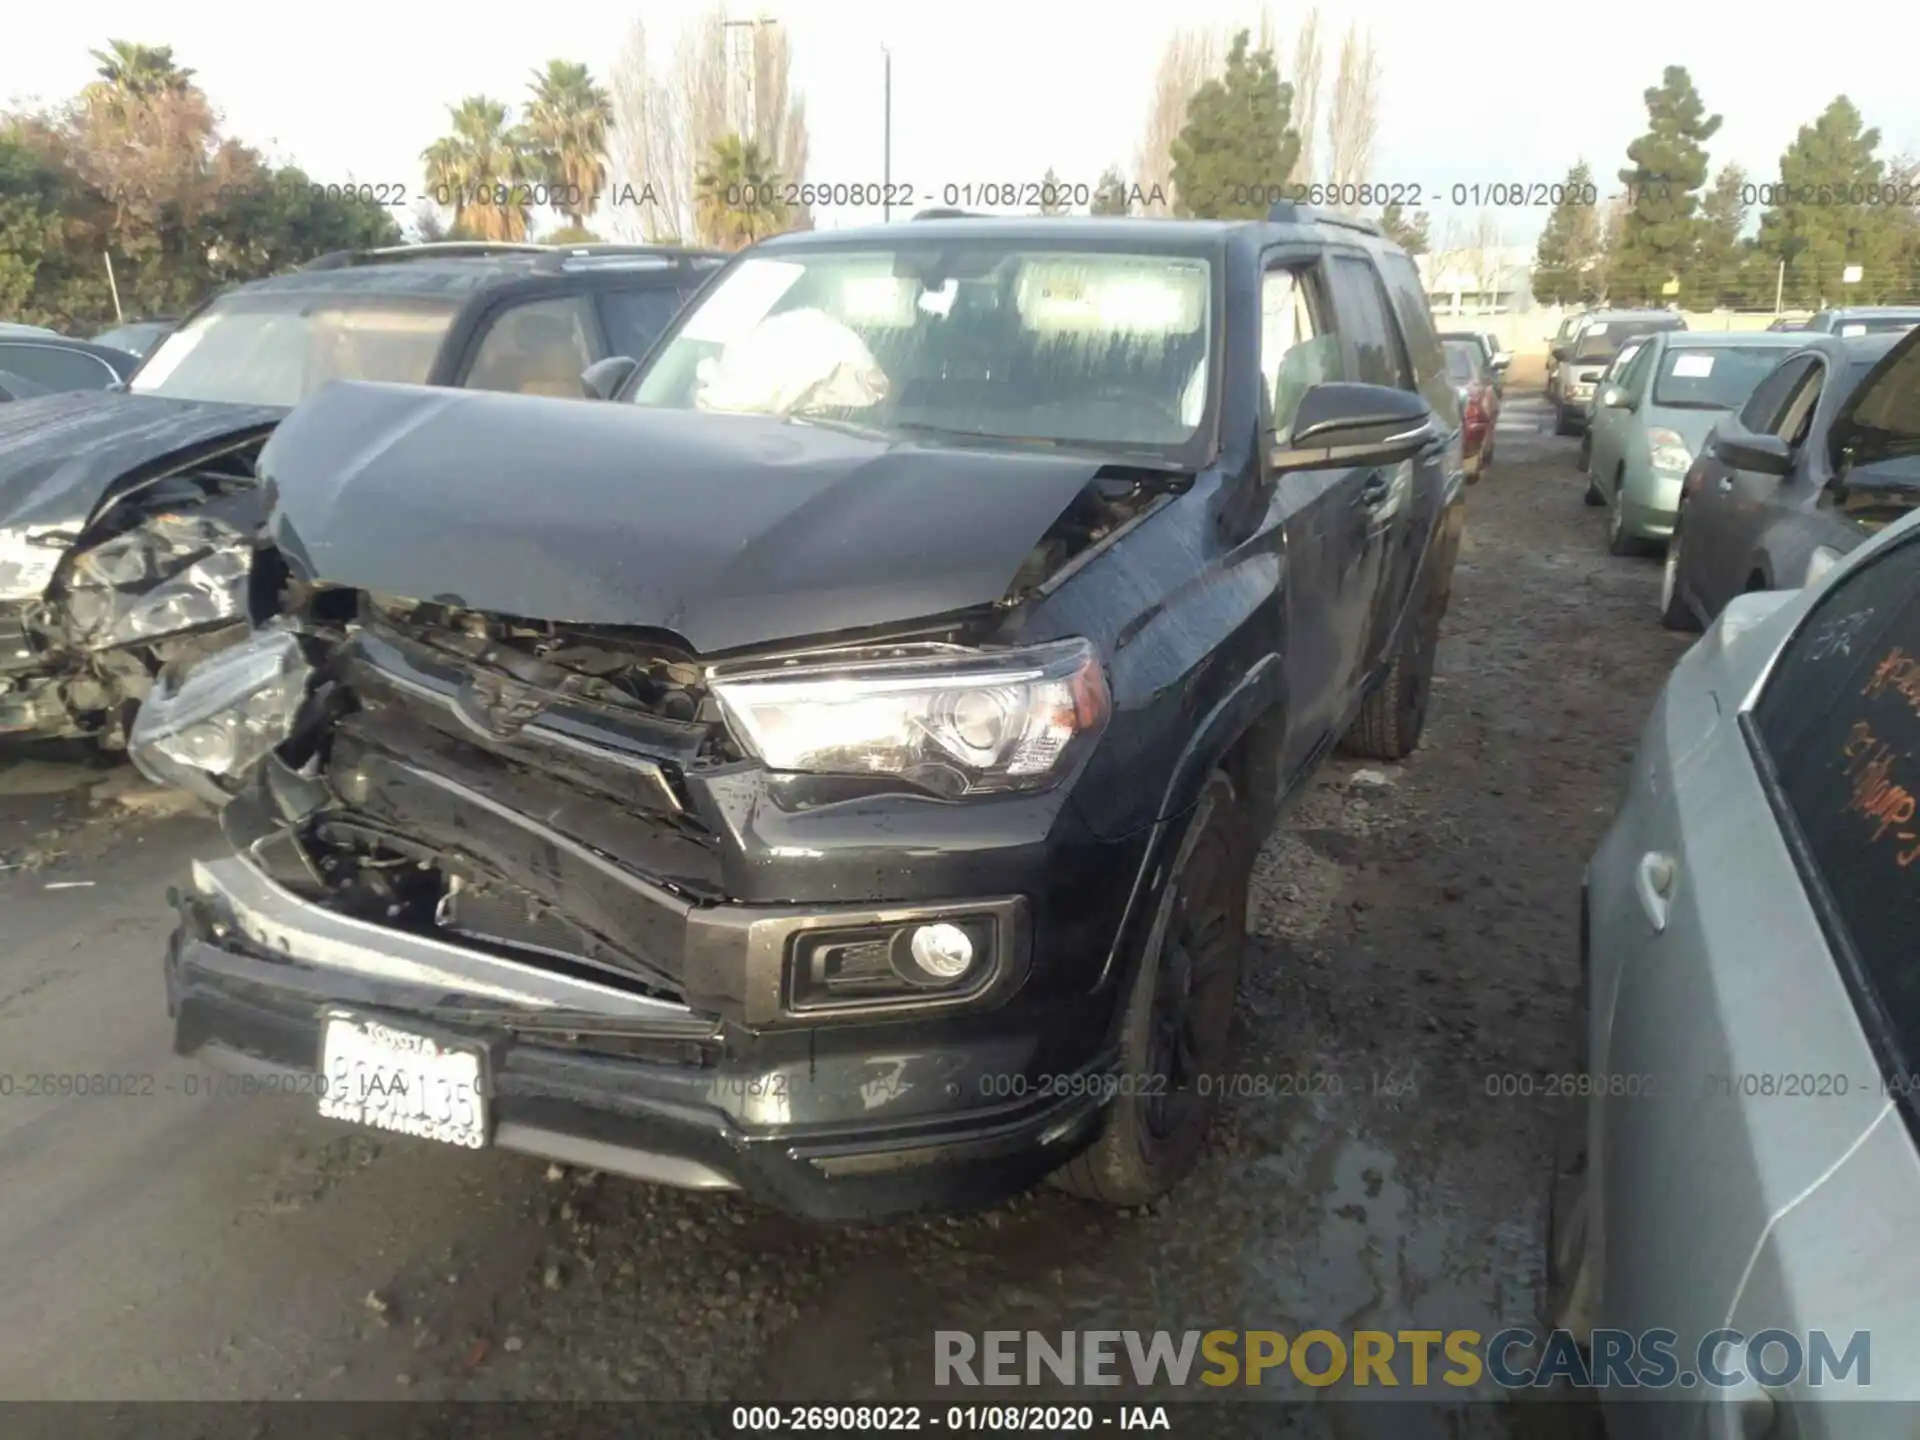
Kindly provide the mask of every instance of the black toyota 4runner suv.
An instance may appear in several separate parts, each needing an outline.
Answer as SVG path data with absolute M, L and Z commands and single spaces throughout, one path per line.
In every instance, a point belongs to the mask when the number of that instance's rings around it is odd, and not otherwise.
M 323 1116 L 468 1147 L 495 1145 L 671 1185 L 745 1193 L 817 1219 L 986 1204 L 1050 1174 L 1074 1193 L 1125 1206 L 1161 1195 L 1196 1164 L 1223 1088 L 1255 847 L 1332 749 L 1393 760 L 1418 744 L 1462 520 L 1462 468 L 1455 401 L 1413 263 L 1370 225 L 1285 207 L 1263 222 L 946 218 L 769 240 L 733 260 L 646 357 L 595 367 L 605 405 L 372 384 L 336 384 L 291 414 L 260 457 L 273 508 L 251 572 L 255 635 L 148 701 L 132 749 L 147 773 L 220 797 L 232 854 L 196 863 L 165 966 L 178 1050 L 278 1071 L 316 1092 Z
M 260 517 L 254 465 L 265 439 L 290 408 L 335 379 L 391 381 L 584 399 L 580 371 L 609 355 L 642 353 L 725 256 L 670 247 L 449 242 L 328 254 L 295 271 L 234 287 L 194 311 L 158 344 L 119 393 L 92 391 L 31 399 L 0 408 L 0 738 L 94 737 L 108 749 L 121 747 L 134 711 L 160 669 L 211 653 L 245 630 L 243 610 L 248 538 Z

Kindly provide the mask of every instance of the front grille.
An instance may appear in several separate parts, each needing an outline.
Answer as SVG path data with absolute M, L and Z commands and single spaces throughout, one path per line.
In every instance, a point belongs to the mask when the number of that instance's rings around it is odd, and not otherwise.
M 476 888 L 456 878 L 440 903 L 435 919 L 440 928 L 465 939 L 571 960 L 588 960 L 596 948 L 590 937 L 528 891 L 502 884 Z

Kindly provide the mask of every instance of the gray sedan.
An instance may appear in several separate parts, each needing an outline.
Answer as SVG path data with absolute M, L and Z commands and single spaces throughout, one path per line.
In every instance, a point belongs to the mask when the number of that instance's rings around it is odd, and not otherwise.
M 1723 416 L 1681 486 L 1679 514 L 1668 542 L 1660 612 L 1669 628 L 1689 630 L 1708 620 L 1735 595 L 1754 589 L 1793 588 L 1920 501 L 1920 460 L 1911 443 L 1920 430 L 1920 329 L 1901 337 L 1885 334 L 1846 339 L 1832 335 L 1780 336 L 1804 341 L 1755 390 L 1738 413 Z
M 1622 372 L 1600 383 L 1590 419 L 1587 445 L 1588 501 L 1609 506 L 1609 548 L 1616 556 L 1635 552 L 1648 542 L 1663 542 L 1671 531 L 1680 498 L 1682 479 L 1716 420 L 1742 405 L 1780 359 L 1805 343 L 1803 337 L 1785 334 L 1672 332 L 1649 335 Z
M 1643 732 L 1615 820 L 1588 866 L 1581 959 L 1589 1010 L 1578 1092 L 1585 1115 L 1584 1173 L 1556 1195 L 1552 1227 L 1553 1319 L 1592 1341 L 1596 1363 L 1609 1332 L 1670 1331 L 1675 1369 L 1629 1362 L 1600 1385 L 1611 1433 L 1659 1440 L 1768 1435 L 1911 1440 L 1913 1408 L 1822 1402 L 1920 1399 L 1920 1264 L 1911 1241 L 1920 1223 L 1920 817 L 1920 516 L 1911 516 L 1859 548 L 1808 589 L 1740 596 L 1677 665 Z

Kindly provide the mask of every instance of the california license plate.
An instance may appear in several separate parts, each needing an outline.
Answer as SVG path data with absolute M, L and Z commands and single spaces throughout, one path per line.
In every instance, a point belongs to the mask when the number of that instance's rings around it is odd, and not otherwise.
M 324 1019 L 322 1046 L 323 1089 L 317 1105 L 322 1116 L 467 1148 L 482 1148 L 486 1143 L 488 1117 L 482 1056 L 477 1048 L 450 1044 L 434 1037 L 345 1012 L 329 1012 Z

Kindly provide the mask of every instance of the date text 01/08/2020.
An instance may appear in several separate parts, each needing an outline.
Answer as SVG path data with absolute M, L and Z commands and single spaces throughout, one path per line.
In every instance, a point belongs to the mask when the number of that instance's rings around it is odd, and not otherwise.
M 732 1431 L 743 1433 L 779 1433 L 836 1434 L 932 1430 L 937 1431 L 1002 1433 L 1010 1431 L 1050 1435 L 1108 1430 L 1150 1430 L 1166 1432 L 1173 1428 L 1164 1406 L 1020 1404 L 960 1405 L 937 1409 L 918 1405 L 864 1404 L 733 1405 L 729 1418 Z
M 1857 1078 L 1841 1072 L 1794 1071 L 1790 1072 L 1724 1072 L 1703 1074 L 1694 1082 L 1677 1075 L 1568 1072 L 1538 1075 L 1524 1072 L 1489 1073 L 1482 1082 L 1485 1095 L 1494 1098 L 1584 1099 L 1593 1097 L 1654 1099 L 1769 1098 L 1838 1098 L 1850 1095 L 1871 1095 L 1881 1099 L 1920 1097 L 1920 1072 L 1891 1072 Z
M 172 1094 L 195 1098 L 236 1098 L 264 1094 L 319 1094 L 325 1090 L 325 1078 L 316 1074 L 254 1075 L 231 1073 L 202 1073 L 190 1070 L 180 1074 L 163 1076 L 146 1072 L 0 1072 L 0 1099 L 39 1099 L 130 1098 Z
M 1186 1083 L 1202 1098 L 1278 1099 L 1365 1094 L 1380 1098 L 1418 1097 L 1414 1078 L 1390 1068 L 1353 1080 L 1336 1072 L 1312 1071 L 1281 1073 L 1251 1072 L 1203 1072 Z M 1166 1074 L 1090 1074 L 1030 1075 L 1020 1072 L 981 1073 L 976 1082 L 980 1094 L 992 1098 L 1036 1098 L 1093 1096 L 1106 1100 L 1122 1097 L 1152 1097 L 1173 1094 L 1177 1088 Z

